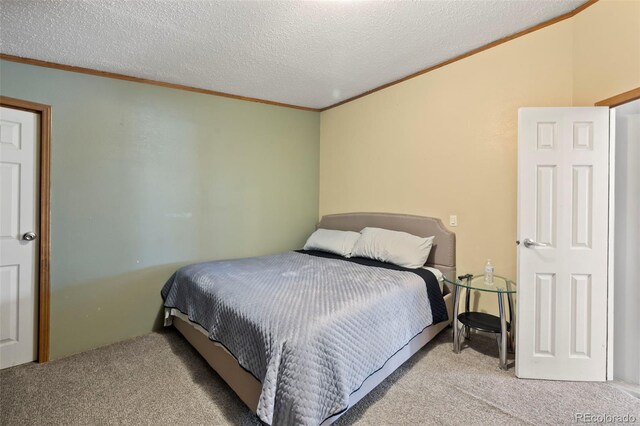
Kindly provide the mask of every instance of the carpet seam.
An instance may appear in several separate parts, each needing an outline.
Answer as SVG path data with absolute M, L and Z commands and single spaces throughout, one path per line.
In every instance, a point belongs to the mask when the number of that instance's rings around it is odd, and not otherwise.
M 488 405 L 509 416 L 515 419 L 522 421 L 527 424 L 534 426 L 537 424 L 522 418 L 519 416 L 497 405 L 490 400 L 481 397 L 468 391 L 467 390 L 456 385 L 452 386 L 457 389 L 463 393 L 473 398 L 483 402 Z

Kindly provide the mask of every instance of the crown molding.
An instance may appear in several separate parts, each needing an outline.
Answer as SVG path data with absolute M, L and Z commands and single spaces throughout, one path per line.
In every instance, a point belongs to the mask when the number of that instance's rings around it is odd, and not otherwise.
M 88 68 L 68 65 L 35 59 L 0 53 L 0 59 L 14 62 L 67 71 L 133 82 L 170 88 L 192 92 L 216 96 L 282 107 L 315 112 L 321 111 L 319 109 L 255 98 L 243 96 L 212 90 L 199 88 L 185 85 L 154 80 Z
M 69 65 L 0 53 L 0 59 L 15 62 L 85 74 L 164 87 L 204 94 L 288 108 L 314 112 L 323 112 L 387 88 L 430 72 L 502 44 L 572 17 L 596 3 L 599 0 L 588 0 L 587 2 L 573 10 L 564 14 L 514 34 L 495 41 L 457 56 L 448 60 L 393 81 L 323 108 L 314 108 L 290 104 L 243 96 L 212 90 L 132 76 L 88 68 Z

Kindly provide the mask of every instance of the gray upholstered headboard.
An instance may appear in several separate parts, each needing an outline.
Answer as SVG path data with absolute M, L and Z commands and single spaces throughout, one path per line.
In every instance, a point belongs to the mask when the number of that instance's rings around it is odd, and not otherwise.
M 425 266 L 437 268 L 450 279 L 455 279 L 456 273 L 456 243 L 455 234 L 446 228 L 440 219 L 428 217 L 401 214 L 381 213 L 344 213 L 344 214 L 324 215 L 316 227 L 321 228 L 354 231 L 358 232 L 366 227 L 376 227 L 405 232 L 422 237 L 435 236 L 433 247 L 427 260 Z

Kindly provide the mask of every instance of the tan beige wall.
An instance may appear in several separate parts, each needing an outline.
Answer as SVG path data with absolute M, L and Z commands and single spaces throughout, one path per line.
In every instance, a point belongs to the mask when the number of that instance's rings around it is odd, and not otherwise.
M 354 211 L 400 212 L 440 217 L 446 222 L 450 214 L 458 214 L 459 226 L 453 229 L 458 237 L 458 272 L 481 271 L 487 258 L 491 258 L 498 274 L 516 277 L 516 245 L 517 109 L 523 106 L 551 106 L 592 105 L 597 101 L 640 86 L 640 2 L 604 1 L 597 3 L 574 17 L 421 76 L 322 113 L 321 119 L 320 168 L 320 214 Z
M 563 22 L 416 78 L 328 111 L 321 113 L 320 184 L 320 214 L 353 211 L 377 211 L 400 212 L 447 218 L 451 214 L 458 214 L 459 226 L 453 229 L 457 233 L 459 272 L 481 271 L 488 257 L 492 259 L 498 273 L 513 276 L 515 270 L 517 107 L 528 105 L 547 106 L 570 105 L 572 101 L 572 28 L 570 22 Z
M 574 89 L 574 105 L 581 106 L 592 105 L 596 102 L 640 86 L 640 0 L 602 0 L 573 18 L 574 36 L 573 63 Z

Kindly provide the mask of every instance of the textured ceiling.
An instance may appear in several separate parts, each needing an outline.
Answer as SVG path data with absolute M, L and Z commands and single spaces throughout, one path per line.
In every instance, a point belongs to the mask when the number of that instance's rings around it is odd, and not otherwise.
M 0 51 L 7 54 L 106 71 L 302 106 L 321 108 L 351 97 L 575 9 L 585 0 L 545 1 L 541 0 L 429 1 L 208 1 L 104 0 L 100 1 L 2 0 L 0 6 Z

